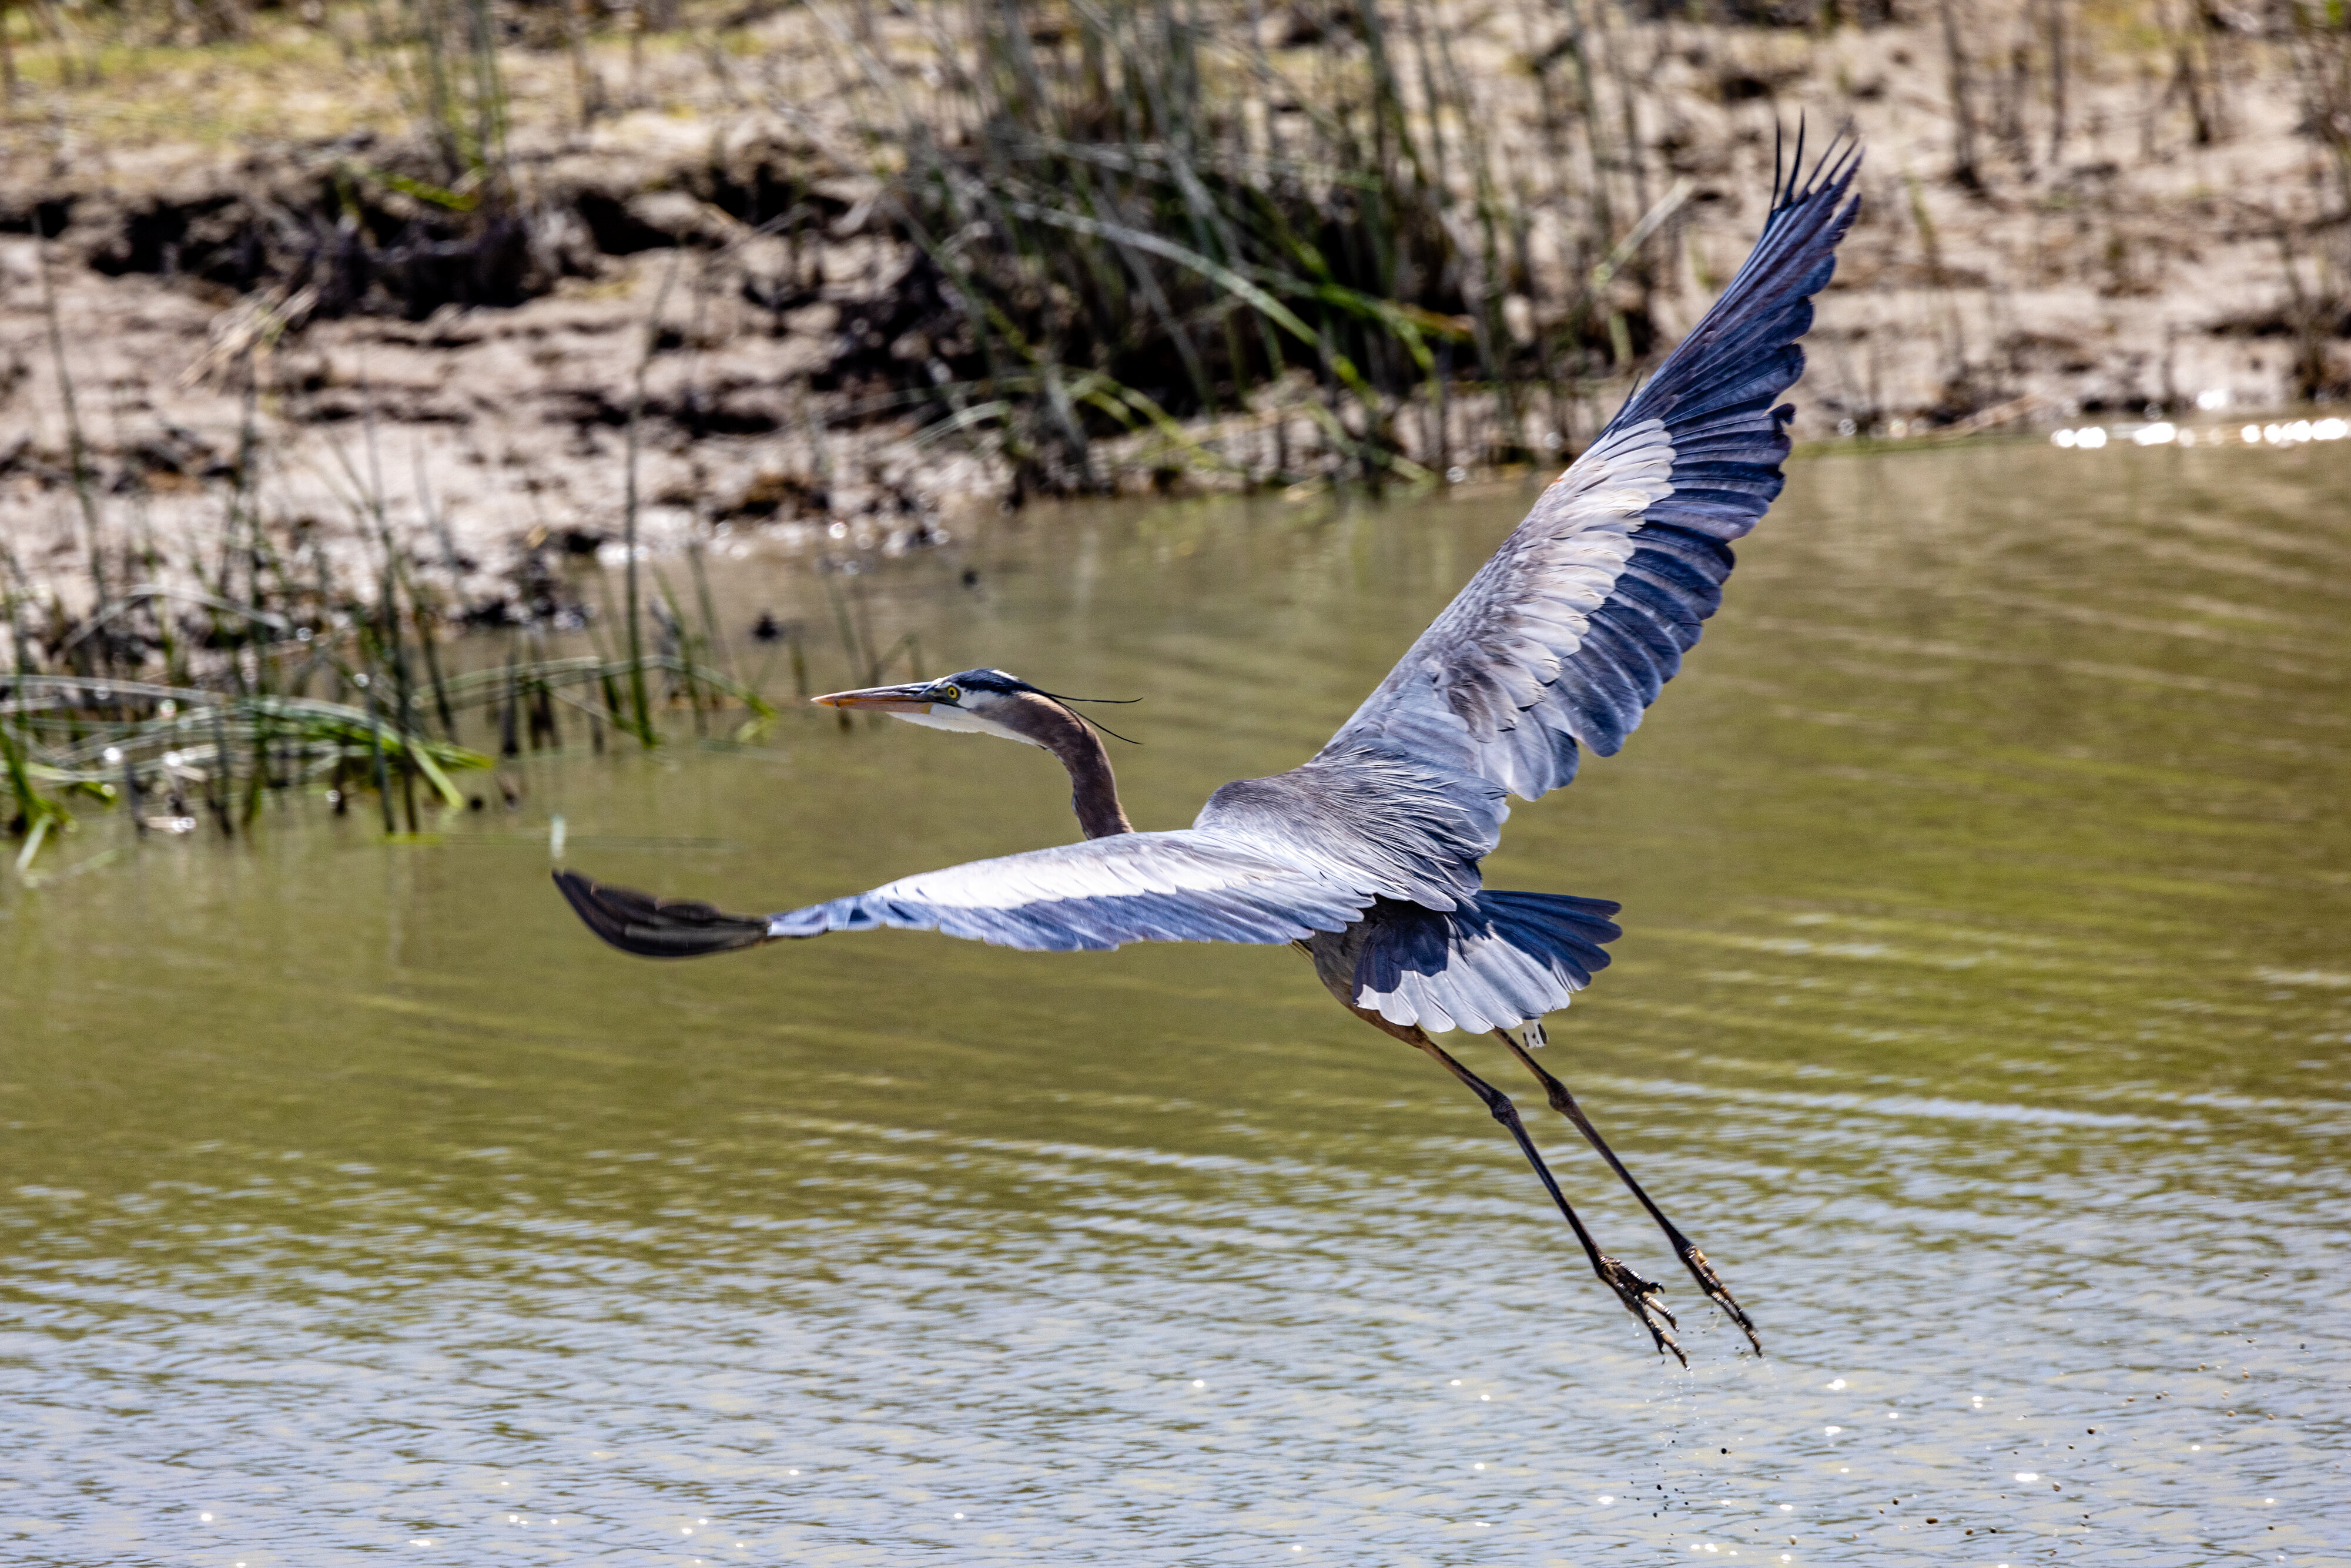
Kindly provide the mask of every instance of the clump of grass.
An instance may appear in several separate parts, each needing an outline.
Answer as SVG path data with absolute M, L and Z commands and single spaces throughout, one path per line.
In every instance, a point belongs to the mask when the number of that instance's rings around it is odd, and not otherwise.
M 1437 11 L 1411 0 L 1291 6 L 1279 24 L 1298 49 L 1272 49 L 1258 7 L 917 4 L 892 34 L 834 26 L 835 64 L 891 219 L 919 249 L 943 311 L 932 335 L 932 436 L 990 434 L 1015 465 L 1022 489 L 1084 492 L 1110 485 L 1095 450 L 1106 437 L 1144 435 L 1146 465 L 1241 470 L 1280 483 L 1331 470 L 1367 480 L 1425 478 L 1459 450 L 1445 421 L 1450 384 L 1465 373 L 1500 404 L 1484 460 L 1521 456 L 1530 393 L 1559 402 L 1562 376 L 1607 361 L 1614 338 L 1597 300 L 1577 299 L 1531 341 L 1515 341 L 1504 319 L 1505 297 L 1528 290 L 1524 210 L 1504 193 L 1514 174 L 1483 132 L 1480 94 L 1455 60 Z M 1578 204 L 1594 262 L 1618 242 L 1603 196 Z M 1178 423 L 1199 415 L 1220 422 L 1204 435 Z
M 434 150 L 443 178 L 443 188 L 410 192 L 458 210 L 504 203 L 512 192 L 507 143 L 510 108 L 499 56 L 500 25 L 486 0 L 371 0 L 366 8 L 372 43 L 414 123 Z
M 352 791 L 374 788 L 388 832 L 395 831 L 394 796 L 401 798 L 411 832 L 419 821 L 413 793 L 420 786 L 445 808 L 474 805 L 455 776 L 496 766 L 493 755 L 427 733 L 426 713 L 479 714 L 486 727 L 511 738 L 520 712 L 530 711 L 530 749 L 560 744 L 554 709 L 568 706 L 597 723 L 621 720 L 614 683 L 629 676 L 635 663 L 578 655 L 461 673 L 395 701 L 381 701 L 385 678 L 328 657 L 312 666 L 338 676 L 360 700 L 325 698 L 293 690 L 167 685 L 133 679 L 17 671 L 0 679 L 0 768 L 11 832 L 27 838 L 26 862 L 38 852 L 41 836 L 73 823 L 69 800 L 128 807 L 141 827 L 183 832 L 197 827 L 190 790 L 225 837 L 251 826 L 266 796 L 324 789 L 340 809 Z M 699 721 L 722 701 L 742 710 L 735 738 L 747 740 L 777 716 L 758 695 L 711 667 L 674 654 L 643 658 L 641 672 L 665 678 Z
M 120 803 L 142 830 L 193 831 L 204 817 L 230 838 L 252 828 L 266 799 L 321 789 L 340 811 L 353 794 L 373 789 L 386 831 L 420 826 L 419 795 L 450 808 L 473 804 L 453 776 L 494 766 L 494 757 L 463 743 L 468 722 L 495 731 L 509 756 L 527 705 L 529 750 L 560 747 L 559 707 L 581 709 L 598 738 L 606 723 L 655 745 L 660 711 L 685 706 L 703 733 L 714 713 L 739 709 L 738 739 L 776 716 L 763 698 L 722 670 L 709 593 L 694 561 L 704 629 L 688 633 L 677 599 L 656 571 L 668 614 L 663 647 L 648 653 L 632 623 L 614 656 L 510 658 L 505 669 L 449 669 L 441 647 L 447 627 L 388 520 L 370 406 L 363 463 L 338 448 L 353 525 L 378 552 L 365 588 L 338 581 L 323 542 L 308 521 L 274 529 L 256 483 L 268 444 L 258 419 L 258 364 L 251 343 L 216 370 L 242 380 L 246 420 L 221 492 L 225 521 L 215 547 L 192 542 L 181 562 L 194 588 L 161 587 L 164 551 L 143 524 L 136 471 L 126 471 L 133 514 L 129 528 L 113 519 L 83 452 L 54 292 L 44 289 L 87 551 L 88 607 L 70 610 L 56 585 L 40 591 L 5 538 L 0 539 L 0 625 L 9 657 L 0 674 L 0 825 L 23 838 L 22 872 L 82 802 Z

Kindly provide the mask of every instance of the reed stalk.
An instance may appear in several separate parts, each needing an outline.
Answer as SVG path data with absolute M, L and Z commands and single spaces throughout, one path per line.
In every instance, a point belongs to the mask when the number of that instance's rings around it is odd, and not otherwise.
M 642 629 L 639 555 L 639 458 L 647 381 L 653 358 L 658 350 L 662 319 L 668 295 L 677 275 L 677 267 L 674 256 L 664 276 L 650 313 L 634 379 L 626 434 L 623 529 L 625 555 L 625 634 L 629 655 L 628 685 L 636 735 L 643 747 L 650 749 L 656 744 L 644 676 Z
M 67 428 L 71 481 L 84 527 L 87 566 L 93 593 L 92 615 L 101 613 L 110 602 L 103 562 L 100 517 L 86 441 L 65 346 L 63 325 L 57 297 L 48 238 L 37 214 L 35 247 L 42 308 L 58 393 L 58 406 Z
M 374 785 L 378 797 L 384 833 L 388 838 L 397 831 L 390 789 L 386 761 L 383 727 L 379 712 L 376 673 L 371 668 L 358 678 L 364 691 L 369 753 Z

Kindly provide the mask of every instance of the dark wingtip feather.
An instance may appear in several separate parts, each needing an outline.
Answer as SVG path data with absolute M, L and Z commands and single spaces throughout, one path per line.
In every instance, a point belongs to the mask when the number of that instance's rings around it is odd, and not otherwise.
M 1770 211 L 1774 215 L 1809 202 L 1825 190 L 1842 190 L 1858 163 L 1864 149 L 1850 120 L 1839 129 L 1814 162 L 1808 177 L 1804 169 L 1806 126 L 1801 114 L 1792 159 L 1783 160 L 1784 129 L 1775 127 L 1773 197 Z
M 571 871 L 558 870 L 552 875 L 558 888 L 586 925 L 607 944 L 637 956 L 665 958 L 688 957 L 755 946 L 769 939 L 769 922 L 765 918 L 730 915 L 699 901 L 662 899 L 637 890 L 601 883 Z

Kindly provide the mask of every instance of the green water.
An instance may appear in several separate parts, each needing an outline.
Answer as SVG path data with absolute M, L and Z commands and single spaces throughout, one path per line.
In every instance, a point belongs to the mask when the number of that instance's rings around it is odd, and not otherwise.
M 1659 1363 L 1479 1106 L 1421 1059 L 1343 1015 L 1286 950 L 1147 946 L 1108 955 L 1024 955 L 888 932 L 662 967 L 597 946 L 547 885 L 549 820 L 564 815 L 572 864 L 610 879 L 767 910 L 1072 836 L 1059 768 L 1027 747 L 797 711 L 754 748 L 609 758 L 527 761 L 517 810 L 457 816 L 434 843 L 385 845 L 366 813 L 285 809 L 249 841 L 127 840 L 99 817 L 40 863 L 82 873 L 0 895 L 0 1557 L 13 1563 L 2351 1563 L 2351 452 L 1982 449 L 1801 461 L 1696 655 L 1622 756 L 1512 817 L 1489 883 L 1623 900 L 1618 961 L 1553 1029 L 1550 1061 L 1760 1321 L 1764 1361 L 1699 1301 L 1641 1216 L 1554 1117 L 1532 1123 L 1604 1243 L 1666 1283 L 1693 1366 Z M 1317 747 L 1524 507 L 1511 497 L 1386 507 L 1192 505 L 1022 517 L 836 582 L 883 643 L 914 632 L 931 672 L 996 664 L 1062 691 L 1133 696 L 1116 760 L 1138 826 L 1180 826 L 1218 782 L 1287 768 Z M 717 582 L 731 625 L 766 606 L 809 624 L 820 685 L 847 685 L 821 579 L 754 553 Z M 1472 1064 L 1513 1085 L 1498 1047 L 1468 1040 Z

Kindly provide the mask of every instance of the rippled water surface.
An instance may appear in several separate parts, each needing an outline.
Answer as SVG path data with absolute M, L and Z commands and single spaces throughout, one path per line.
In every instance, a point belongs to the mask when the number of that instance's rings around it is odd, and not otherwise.
M 549 816 L 565 815 L 572 862 L 611 879 L 767 909 L 1072 835 L 1058 768 L 1027 747 L 797 712 L 755 747 L 615 758 L 528 761 L 517 810 L 462 816 L 420 844 L 298 804 L 249 842 L 121 842 L 98 816 L 46 866 L 119 856 L 0 905 L 0 1559 L 23 1563 L 2351 1563 L 2351 476 L 2333 447 L 2290 452 L 1968 450 L 1801 461 L 1698 653 L 1622 756 L 1512 819 L 1489 882 L 1623 900 L 1618 962 L 1553 1030 L 1550 1060 L 1760 1320 L 1768 1360 L 1706 1311 L 1640 1214 L 1554 1117 L 1534 1124 L 1604 1242 L 1666 1283 L 1693 1354 L 1687 1373 L 1655 1358 L 1480 1107 L 1418 1057 L 1343 1016 L 1288 951 L 1172 947 L 1044 956 L 884 932 L 661 967 L 595 946 L 546 883 Z M 1318 502 L 1032 515 L 853 580 L 877 643 L 914 632 L 931 672 L 993 663 L 1065 691 L 1134 695 L 1117 759 L 1139 825 L 1180 825 L 1217 782 L 1290 767 L 1321 743 L 1523 508 L 1514 497 L 1353 509 Z M 737 625 L 765 604 L 810 625 L 816 679 L 845 682 L 820 579 L 755 557 L 719 583 Z M 1466 1041 L 1471 1062 L 1510 1084 L 1499 1047 Z

